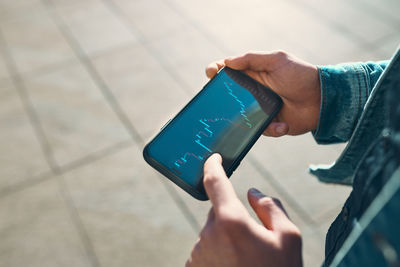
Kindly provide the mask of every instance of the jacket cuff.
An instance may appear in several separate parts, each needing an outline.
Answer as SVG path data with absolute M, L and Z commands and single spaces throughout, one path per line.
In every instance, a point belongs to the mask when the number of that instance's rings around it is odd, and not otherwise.
M 343 64 L 332 66 L 318 66 L 320 80 L 321 94 L 321 106 L 319 120 L 317 129 L 312 132 L 317 143 L 322 144 L 327 144 L 344 142 L 348 141 L 360 117 L 365 104 L 368 98 L 370 87 L 368 74 L 361 63 L 354 63 L 352 64 Z

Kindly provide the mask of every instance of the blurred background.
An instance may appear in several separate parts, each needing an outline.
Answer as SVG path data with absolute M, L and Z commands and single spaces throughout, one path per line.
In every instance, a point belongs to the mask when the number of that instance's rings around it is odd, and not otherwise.
M 315 64 L 333 64 L 341 62 L 389 59 L 400 41 L 400 2 L 396 0 L 321 1 L 317 0 L 211 0 L 0 0 L 0 266 L 94 266 L 183 266 L 205 220 L 211 204 L 195 200 L 152 169 L 144 162 L 141 152 L 145 144 L 207 81 L 204 72 L 205 66 L 212 61 L 251 50 L 266 50 L 283 49 Z M 321 184 L 307 173 L 307 166 L 312 163 L 332 163 L 345 145 L 317 146 L 310 134 L 304 136 L 275 139 L 262 136 L 231 178 L 240 198 L 246 203 L 246 192 L 249 187 L 257 187 L 268 195 L 280 198 L 292 219 L 302 229 L 305 266 L 319 266 L 323 258 L 325 233 L 351 190 L 347 187 Z

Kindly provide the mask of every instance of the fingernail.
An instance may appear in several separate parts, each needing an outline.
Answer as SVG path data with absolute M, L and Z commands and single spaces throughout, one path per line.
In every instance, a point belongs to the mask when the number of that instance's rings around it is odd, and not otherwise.
M 211 161 L 209 160 L 213 161 L 216 160 L 221 163 L 222 162 L 222 158 L 220 154 L 216 153 L 212 154 L 212 155 L 208 157 L 206 161 Z
M 216 153 L 212 154 L 212 157 L 219 159 L 217 160 L 220 161 L 222 160 L 222 157 L 219 153 Z
M 258 198 L 265 197 L 266 195 L 262 193 L 257 189 L 255 188 L 251 188 L 249 191 L 250 193 Z

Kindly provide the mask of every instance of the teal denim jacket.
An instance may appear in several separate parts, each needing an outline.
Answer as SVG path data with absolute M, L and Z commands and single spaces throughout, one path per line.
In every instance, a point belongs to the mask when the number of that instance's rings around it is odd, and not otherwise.
M 400 51 L 396 52 L 391 61 L 345 64 L 333 66 L 320 66 L 319 71 L 321 83 L 321 109 L 318 127 L 313 133 L 315 140 L 320 144 L 329 144 L 348 141 L 347 145 L 337 161 L 329 166 L 310 166 L 310 172 L 324 182 L 352 185 L 353 189 L 342 210 L 330 227 L 326 239 L 324 266 L 400 266 L 400 104 Z

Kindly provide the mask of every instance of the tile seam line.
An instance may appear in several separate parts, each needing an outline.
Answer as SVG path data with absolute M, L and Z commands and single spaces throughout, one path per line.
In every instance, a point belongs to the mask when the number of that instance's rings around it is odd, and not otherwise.
M 115 4 L 113 0 L 101 0 L 118 19 L 128 28 L 131 34 L 137 37 L 138 41 L 160 65 L 165 72 L 178 84 L 183 93 L 192 96 L 193 92 L 189 89 L 190 85 L 185 82 L 175 71 L 172 71 L 171 64 L 166 60 L 164 58 L 161 54 L 151 47 L 150 42 L 144 35 L 140 30 L 136 29 L 136 27 L 126 19 L 126 16 L 119 6 Z
M 77 231 L 87 256 L 89 261 L 90 261 L 92 266 L 96 267 L 100 267 L 101 265 L 97 256 L 92 242 L 91 241 L 87 231 L 78 212 L 74 202 L 70 194 L 70 192 L 62 174 L 58 174 L 56 178 L 57 183 L 59 192 L 66 206 L 73 225 L 74 225 Z
M 60 170 L 54 158 L 54 156 L 45 135 L 39 119 L 30 100 L 24 84 L 22 80 L 18 75 L 17 68 L 8 51 L 8 47 L 4 47 L 7 45 L 0 28 L 0 40 L 3 41 L 3 48 L 10 74 L 13 76 L 13 81 L 23 103 L 25 110 L 28 114 L 28 116 L 41 145 L 45 157 L 52 171 L 55 176 L 60 175 Z M 76 208 L 66 203 L 69 213 L 77 231 L 89 259 L 94 267 L 99 267 L 98 261 L 86 232 L 82 227 L 82 223 L 79 217 L 73 216 L 72 209 L 76 209 Z M 57 179 L 58 185 L 58 189 L 63 196 L 64 201 L 66 201 L 65 190 L 61 189 L 60 181 L 61 177 Z M 48 180 L 45 176 L 41 181 Z
M 22 191 L 26 189 L 47 181 L 51 179 L 57 175 L 64 175 L 70 172 L 83 167 L 87 166 L 100 160 L 113 155 L 133 145 L 132 140 L 130 139 L 126 141 L 122 141 L 104 149 L 93 153 L 69 163 L 65 165 L 60 165 L 60 173 L 56 174 L 50 170 L 31 178 L 31 179 L 18 183 L 5 189 L 0 190 L 0 200 L 5 197 L 9 196 Z
M 60 174 L 66 174 L 72 171 L 91 164 L 106 157 L 111 156 L 125 149 L 126 149 L 130 148 L 133 144 L 134 140 L 128 139 L 130 140 L 125 140 L 118 142 L 115 143 L 102 149 L 89 154 L 60 166 Z
M 222 52 L 226 51 L 230 54 L 233 54 L 233 51 L 226 46 L 221 40 L 212 34 L 198 23 L 192 19 L 189 19 L 179 7 L 174 3 L 169 0 L 163 0 L 163 2 L 167 3 L 180 17 L 186 21 L 193 27 L 199 31 L 208 41 L 214 45 Z
M 170 183 L 170 181 L 164 180 L 161 181 L 165 188 L 172 197 L 179 208 L 190 225 L 195 234 L 198 234 L 201 229 L 201 227 L 199 223 L 186 204 L 176 191 L 177 190 L 173 187 L 176 185 Z
M 162 0 L 166 3 L 169 4 L 174 11 L 202 34 L 205 38 L 216 46 L 221 52 L 225 51 L 231 55 L 236 54 L 223 43 L 220 38 L 209 32 L 206 28 L 202 26 L 194 20 L 188 17 L 181 9 L 178 5 L 170 0 Z M 294 40 L 288 39 L 284 41 L 293 45 L 297 45 L 302 51 L 306 55 L 311 56 L 315 56 L 312 49 L 310 49 L 306 46 L 295 44 Z M 273 34 L 277 36 L 277 38 L 281 38 L 286 36 L 279 31 L 273 30 Z M 322 59 L 319 55 L 318 60 Z M 247 49 L 251 51 L 251 48 Z M 281 48 L 275 48 L 278 50 Z
M 139 34 L 138 39 L 140 43 L 150 54 L 160 65 L 171 77 L 179 86 L 186 95 L 192 95 L 192 92 L 185 88 L 190 88 L 176 73 L 170 70 L 167 65 L 165 61 L 161 60 L 162 56 L 153 56 L 159 54 L 150 48 L 146 39 L 140 31 L 135 30 L 133 25 L 131 23 L 127 22 L 124 14 L 116 4 L 111 0 L 102 0 L 103 2 L 111 11 L 131 32 L 131 34 Z M 197 234 L 199 230 L 199 224 L 197 220 L 187 205 L 173 188 L 170 188 L 171 185 L 166 184 L 164 180 L 159 180 L 163 184 L 167 191 L 169 195 L 173 200 L 180 210 L 195 233 Z
M 48 170 L 50 171 L 41 174 L 29 180 L 23 181 L 7 188 L 0 190 L 0 202 L 3 198 L 7 198 L 9 196 L 16 194 L 25 190 L 32 187 L 52 179 L 56 175 L 52 170 Z
M 52 10 L 52 5 L 51 1 L 47 0 L 42 0 L 43 3 L 47 11 L 67 41 L 78 58 L 85 67 L 96 84 L 103 93 L 104 96 L 111 106 L 114 111 L 120 119 L 123 124 L 127 127 L 129 132 L 134 140 L 140 145 L 143 145 L 143 140 L 137 132 L 125 114 L 119 106 L 115 98 L 107 86 L 96 71 L 90 60 L 86 55 L 68 28 L 68 27 L 56 13 L 56 11 Z M 193 222 L 193 220 L 197 222 L 192 213 L 186 214 L 189 210 L 186 205 L 176 193 L 170 196 L 173 198 L 182 211 L 184 215 L 188 220 L 193 229 L 197 232 L 198 228 L 198 224 Z M 57 170 L 58 175 L 62 170 Z M 167 191 L 171 193 L 170 194 L 175 192 L 169 190 Z M 111 105 L 110 100 L 113 100 Z M 149 47 L 146 44 L 145 47 Z
M 77 63 L 78 59 L 74 57 L 59 61 L 55 63 L 34 69 L 22 72 L 19 72 L 17 75 L 22 78 L 20 79 L 27 80 L 31 79 L 37 76 L 55 72 L 72 66 Z M 110 47 L 106 49 L 96 52 L 88 54 L 92 58 L 90 59 L 95 59 L 103 57 L 105 55 L 111 54 L 121 49 L 126 49 L 140 44 L 131 42 L 130 43 L 126 43 L 119 45 Z M 5 81 L 10 80 L 15 76 L 13 75 L 9 74 L 0 78 L 0 83 Z
M 9 50 L 8 45 L 1 29 L 0 30 L 0 48 L 3 50 L 7 68 L 9 72 L 10 76 L 9 78 L 14 85 L 20 99 L 21 103 L 32 127 L 44 157 L 51 170 L 55 174 L 59 174 L 59 167 L 53 156 L 53 152 L 47 139 L 40 121 L 39 117 L 36 113 L 36 111 L 30 99 L 29 94 L 22 79 L 18 73 L 16 64 Z
M 77 57 L 79 61 L 87 72 L 96 86 L 102 94 L 104 98 L 111 108 L 119 120 L 128 132 L 134 141 L 139 145 L 143 145 L 143 140 L 142 138 L 134 126 L 130 122 L 128 117 L 120 106 L 113 93 L 99 74 L 96 69 L 75 38 L 68 27 L 63 20 L 57 13 L 54 9 L 53 5 L 50 0 L 41 0 L 51 18 L 58 28 L 66 41 L 69 45 L 74 53 Z
M 329 27 L 335 30 L 337 33 L 345 35 L 347 40 L 354 42 L 359 46 L 370 50 L 374 50 L 379 49 L 379 46 L 373 42 L 371 42 L 355 32 L 334 20 L 324 15 L 319 13 L 314 7 L 307 3 L 303 0 L 298 1 L 294 0 L 285 0 L 286 2 L 297 5 L 315 18 L 317 18 Z
M 284 186 L 281 185 L 266 169 L 253 155 L 247 155 L 249 161 L 254 164 L 253 165 L 256 169 L 258 171 L 261 173 L 263 178 L 270 183 L 277 192 L 278 194 L 282 195 L 282 196 L 290 206 L 294 208 L 294 212 L 306 223 L 312 226 L 313 227 L 317 225 L 316 221 L 307 213 L 305 209 L 296 202 L 287 191 Z

